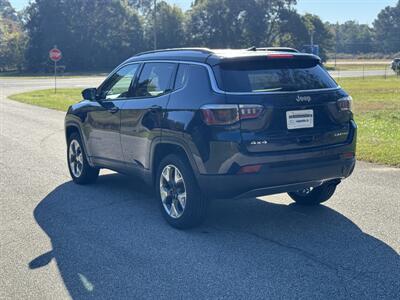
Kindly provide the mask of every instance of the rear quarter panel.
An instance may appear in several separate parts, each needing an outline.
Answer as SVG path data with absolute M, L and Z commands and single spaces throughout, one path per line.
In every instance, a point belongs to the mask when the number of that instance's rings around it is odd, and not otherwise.
M 241 139 L 240 134 L 240 128 L 239 124 L 226 128 L 210 127 L 205 125 L 199 110 L 202 105 L 210 104 L 226 103 L 226 98 L 224 94 L 219 94 L 214 92 L 211 87 L 208 71 L 205 66 L 195 65 L 191 65 L 190 74 L 186 84 L 180 89 L 175 91 L 170 95 L 170 99 L 165 114 L 162 141 L 174 141 L 182 146 L 188 154 L 194 160 L 199 173 L 218 173 L 221 165 L 238 151 L 238 145 Z M 209 153 L 213 153 L 212 157 Z

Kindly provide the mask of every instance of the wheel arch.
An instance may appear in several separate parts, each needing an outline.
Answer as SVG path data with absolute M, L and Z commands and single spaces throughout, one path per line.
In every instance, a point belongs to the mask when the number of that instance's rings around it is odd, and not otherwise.
M 153 184 L 155 181 L 157 169 L 159 164 L 163 158 L 170 154 L 177 154 L 183 157 L 190 165 L 192 169 L 196 179 L 197 179 L 198 169 L 193 157 L 185 146 L 181 143 L 177 141 L 173 140 L 163 140 L 159 139 L 159 140 L 152 143 L 150 162 L 151 162 L 150 167 L 152 177 L 151 179 Z
M 67 142 L 69 138 L 72 134 L 73 133 L 78 133 L 82 139 L 82 135 L 80 131 L 78 126 L 74 125 L 68 125 L 67 127 L 66 125 L 65 132 L 65 137 Z
M 78 133 L 81 139 L 83 147 L 85 152 L 86 158 L 88 162 L 91 167 L 95 167 L 93 163 L 89 154 L 87 145 L 86 140 L 79 125 L 74 122 L 66 122 L 65 127 L 65 133 L 66 143 L 68 143 L 68 140 L 72 133 Z

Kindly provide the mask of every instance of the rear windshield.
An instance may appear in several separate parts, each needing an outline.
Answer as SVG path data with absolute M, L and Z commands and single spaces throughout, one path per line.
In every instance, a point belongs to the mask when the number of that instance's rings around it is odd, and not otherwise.
M 247 61 L 224 63 L 214 67 L 214 71 L 219 85 L 222 90 L 229 92 L 263 92 L 309 90 L 316 89 L 333 88 L 338 87 L 336 83 L 325 70 L 324 68 L 314 61 L 275 60 L 277 61 Z

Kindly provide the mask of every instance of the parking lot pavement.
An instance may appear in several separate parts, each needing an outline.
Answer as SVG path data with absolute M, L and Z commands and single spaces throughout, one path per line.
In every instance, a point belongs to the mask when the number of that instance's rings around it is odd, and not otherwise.
M 96 184 L 87 186 L 77 186 L 71 182 L 67 171 L 63 130 L 63 113 L 6 100 L 6 95 L 51 84 L 47 80 L 24 84 L 2 85 L 0 96 L 0 245 L 0 299 L 60 299 L 64 298 L 85 299 L 155 298 L 160 299 L 183 298 L 244 298 L 248 299 L 269 298 L 320 298 L 395 299 L 400 293 L 399 277 L 400 269 L 400 169 L 359 162 L 353 175 L 339 186 L 336 194 L 327 204 L 312 208 L 295 206 L 285 194 L 258 199 L 220 200 L 212 202 L 205 225 L 189 231 L 178 231 L 168 226 L 162 219 L 157 202 L 150 189 L 144 186 L 140 180 L 104 171 Z M 65 79 L 65 86 L 95 84 L 91 80 L 79 82 Z

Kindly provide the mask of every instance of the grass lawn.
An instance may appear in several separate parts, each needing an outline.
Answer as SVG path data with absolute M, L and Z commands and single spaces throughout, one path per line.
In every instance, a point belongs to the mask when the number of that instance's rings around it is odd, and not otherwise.
M 400 167 L 400 77 L 390 76 L 386 80 L 382 77 L 367 77 L 363 80 L 362 78 L 343 78 L 337 81 L 354 99 L 354 107 L 355 117 L 358 127 L 358 136 L 357 153 L 358 159 L 367 161 L 387 164 Z
M 41 90 L 30 92 L 22 93 L 10 96 L 9 98 L 16 101 L 48 108 L 57 110 L 66 111 L 70 105 L 71 105 L 82 99 L 81 93 L 82 89 L 57 89 L 57 93 L 55 94 L 53 89 L 48 89 L 46 90 Z
M 400 167 L 400 77 L 391 76 L 386 79 L 382 77 L 367 77 L 363 80 L 362 78 L 342 78 L 337 81 L 345 90 L 351 94 L 354 100 L 354 109 L 356 121 L 359 127 L 358 136 L 357 155 L 359 159 L 367 161 L 381 163 Z M 14 100 L 26 103 L 64 111 L 72 104 L 81 100 L 81 89 L 59 89 L 55 95 L 53 89 L 24 93 L 11 96 L 10 98 Z

